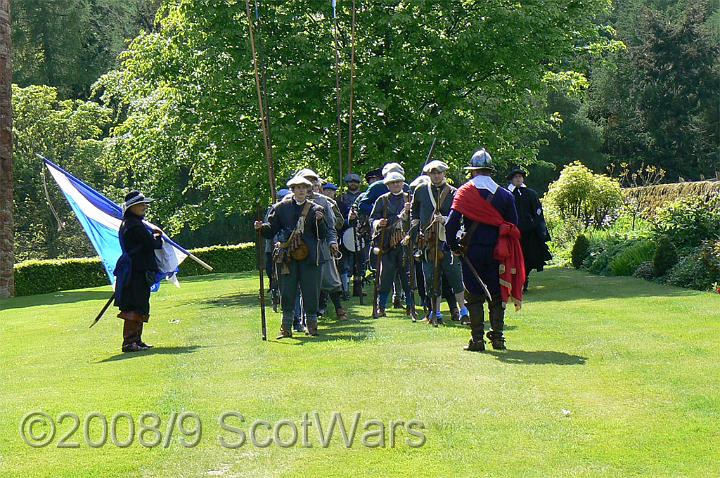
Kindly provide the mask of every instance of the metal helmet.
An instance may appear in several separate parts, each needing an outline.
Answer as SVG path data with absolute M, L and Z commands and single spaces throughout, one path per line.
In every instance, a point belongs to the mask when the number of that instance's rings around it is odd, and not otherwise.
M 490 154 L 483 148 L 474 153 L 472 157 L 470 162 L 470 166 L 463 168 L 466 170 L 481 170 L 496 171 L 492 163 L 492 158 Z

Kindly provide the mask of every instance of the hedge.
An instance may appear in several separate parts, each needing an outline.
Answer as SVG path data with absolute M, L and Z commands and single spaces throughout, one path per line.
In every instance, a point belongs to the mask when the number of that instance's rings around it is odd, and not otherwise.
M 639 212 L 646 217 L 653 217 L 656 210 L 674 201 L 684 198 L 702 198 L 703 201 L 709 201 L 720 194 L 720 181 L 716 180 L 710 180 L 708 181 L 701 181 L 674 183 L 624 189 L 623 193 L 626 199 L 631 199 L 636 202 L 639 202 Z
M 15 287 L 17 296 L 23 296 L 75 289 L 108 285 L 108 278 L 99 258 L 81 258 L 79 259 L 37 260 L 26 261 L 15 265 Z M 256 266 L 255 243 L 244 243 L 239 245 L 209 247 L 189 250 L 191 253 L 214 268 L 214 273 L 240 272 L 254 270 Z M 183 277 L 207 274 L 212 273 L 190 259 L 186 259 L 181 266 L 179 276 Z

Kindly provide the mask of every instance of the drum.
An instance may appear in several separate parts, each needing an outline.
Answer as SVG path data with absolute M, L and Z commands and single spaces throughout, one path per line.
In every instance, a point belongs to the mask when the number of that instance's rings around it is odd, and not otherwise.
M 365 246 L 365 242 L 363 237 L 358 234 L 357 237 L 359 245 L 356 245 L 355 240 L 355 230 L 352 226 L 343 232 L 342 237 L 342 244 L 348 251 L 353 252 L 358 252 L 362 250 Z

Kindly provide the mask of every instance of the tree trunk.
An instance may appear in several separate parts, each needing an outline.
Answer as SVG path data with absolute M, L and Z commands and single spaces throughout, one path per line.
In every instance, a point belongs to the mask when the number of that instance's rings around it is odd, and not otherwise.
M 13 274 L 14 258 L 13 187 L 12 136 L 12 106 L 11 102 L 12 88 L 10 0 L 0 0 L 0 298 L 4 298 L 14 295 L 14 278 Z

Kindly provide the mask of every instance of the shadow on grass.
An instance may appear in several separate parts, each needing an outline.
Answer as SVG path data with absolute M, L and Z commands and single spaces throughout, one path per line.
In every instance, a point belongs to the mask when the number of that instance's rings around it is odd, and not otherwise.
M 553 351 L 527 351 L 517 350 L 495 351 L 492 350 L 485 352 L 494 357 L 501 362 L 513 364 L 540 365 L 585 365 L 588 359 L 582 356 Z
M 192 346 L 174 347 L 154 347 L 150 349 L 138 352 L 120 353 L 96 362 L 97 363 L 102 363 L 118 361 L 152 355 L 171 355 L 192 353 L 203 347 L 196 345 L 190 345 Z
M 603 276 L 592 274 L 586 271 L 560 268 L 553 268 L 532 277 L 536 279 L 529 292 L 526 296 L 528 304 L 533 302 L 568 301 L 584 299 L 600 300 L 618 298 L 667 297 L 695 297 L 703 292 L 668 286 L 636 278 L 628 277 Z
M 39 295 L 25 296 L 0 301 L 0 312 L 7 310 L 38 306 L 67 304 L 91 300 L 108 300 L 112 294 L 112 289 L 104 291 L 89 290 L 67 291 L 63 291 Z
M 234 294 L 212 298 L 201 302 L 201 304 L 210 308 L 221 307 L 219 308 L 228 307 L 256 306 L 259 309 L 260 302 L 259 301 L 259 293 L 250 293 L 252 294 L 244 293 Z M 265 300 L 265 305 L 271 312 L 272 308 L 272 303 L 270 299 L 270 295 L 266 293 Z

